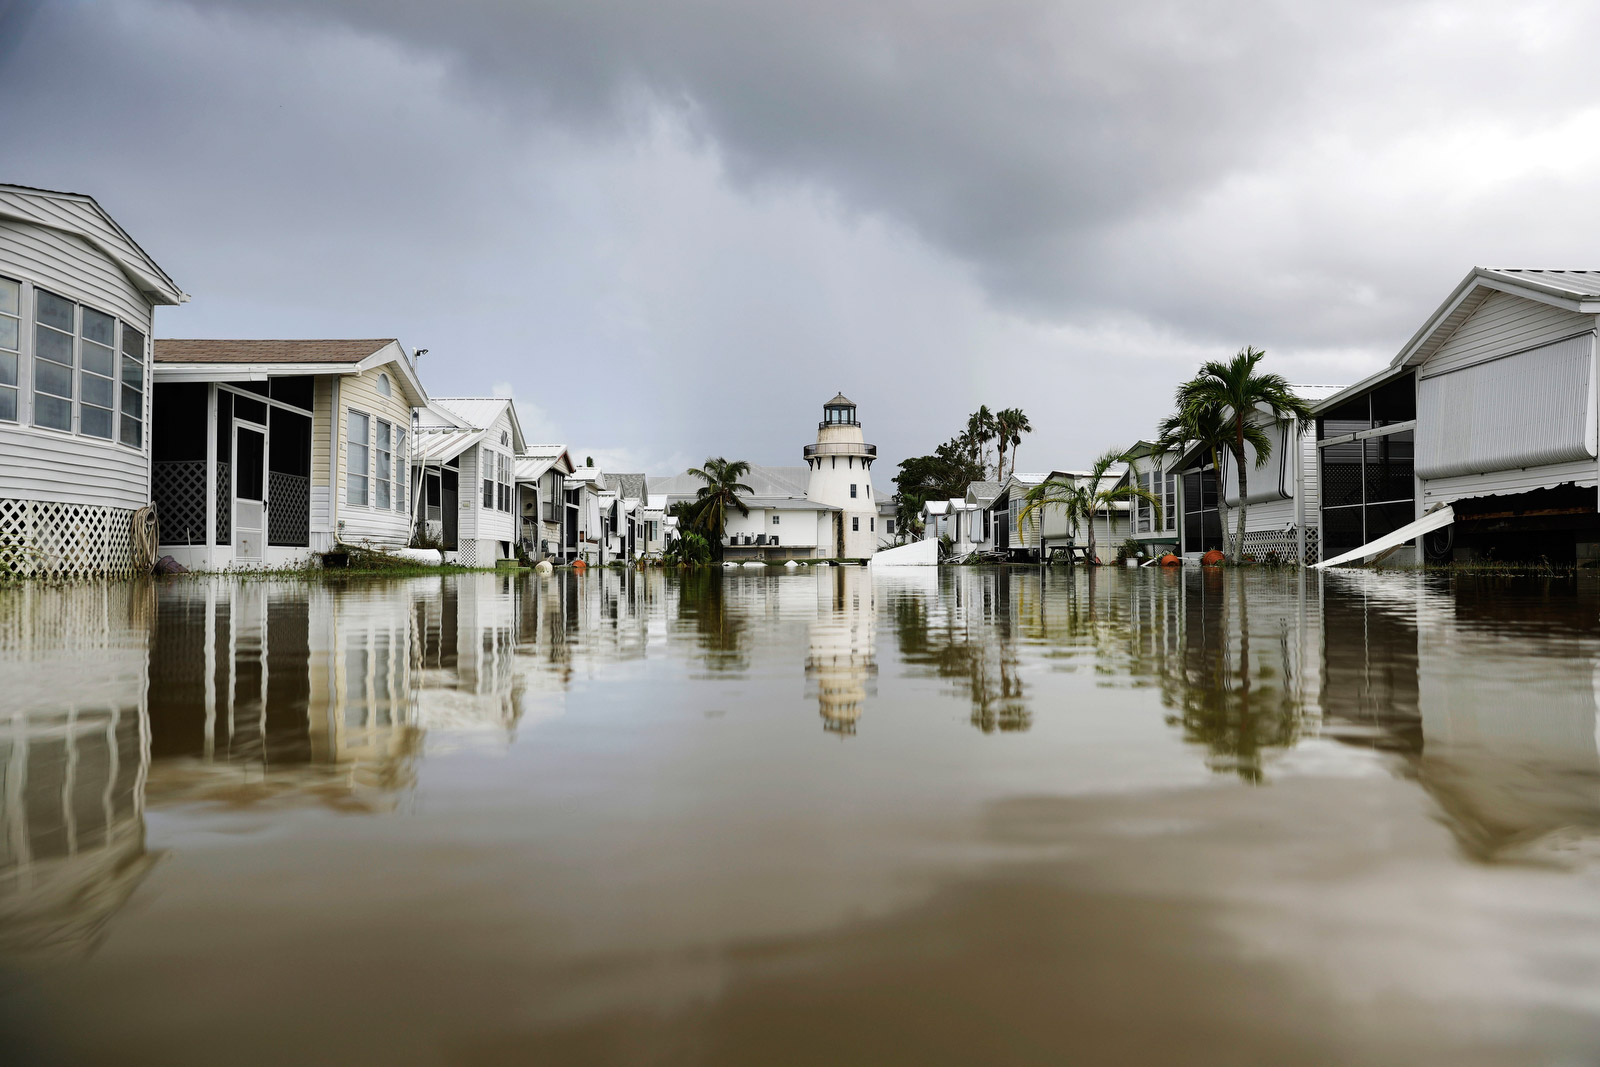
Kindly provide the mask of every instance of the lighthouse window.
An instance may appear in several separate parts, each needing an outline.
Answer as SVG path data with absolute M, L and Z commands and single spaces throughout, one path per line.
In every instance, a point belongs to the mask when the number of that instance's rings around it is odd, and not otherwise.
M 852 532 L 859 532 L 859 517 L 852 517 Z
M 772 525 L 779 525 L 781 516 L 775 513 L 772 517 Z
M 850 494 L 851 498 L 857 498 L 857 483 L 851 483 L 850 488 Z

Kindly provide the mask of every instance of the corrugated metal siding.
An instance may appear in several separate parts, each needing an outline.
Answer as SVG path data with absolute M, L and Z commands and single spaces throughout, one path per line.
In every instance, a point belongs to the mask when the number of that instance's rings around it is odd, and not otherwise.
M 1597 465 L 1593 459 L 1579 461 L 1547 465 L 1526 469 L 1500 471 L 1428 480 L 1423 483 L 1422 509 L 1426 510 L 1434 505 L 1471 497 L 1514 494 L 1571 483 L 1581 486 L 1597 485 Z
M 1594 414 L 1589 409 L 1593 336 L 1587 334 L 1517 354 L 1461 367 L 1444 374 L 1432 374 L 1434 363 L 1426 364 L 1418 388 L 1417 474 L 1426 480 L 1576 461 L 1591 456 L 1588 428 Z
M 1255 466 L 1256 450 L 1246 442 L 1247 484 L 1250 505 L 1288 499 L 1293 495 L 1291 446 L 1288 442 L 1291 430 L 1289 424 L 1283 423 L 1266 428 L 1273 446 L 1264 465 Z M 1239 500 L 1237 472 L 1231 455 L 1225 452 L 1223 456 L 1223 480 L 1225 501 L 1229 507 L 1238 507 Z M 1285 469 L 1286 459 L 1289 466 Z
M 1594 318 L 1505 293 L 1495 292 L 1488 295 L 1465 322 L 1454 332 L 1422 366 L 1421 374 L 1431 375 L 1465 367 L 1498 356 L 1551 343 L 1594 328 Z
M 409 512 L 396 512 L 392 505 L 387 509 L 349 503 L 346 495 L 348 448 L 346 439 L 347 413 L 351 408 L 387 422 L 407 433 L 409 447 L 411 410 L 397 384 L 392 387 L 393 395 L 386 397 L 377 391 L 376 383 L 383 367 L 340 379 L 338 420 L 340 448 L 340 459 L 337 484 L 339 520 L 344 524 L 343 539 L 348 542 L 370 541 L 382 545 L 403 545 L 410 540 Z

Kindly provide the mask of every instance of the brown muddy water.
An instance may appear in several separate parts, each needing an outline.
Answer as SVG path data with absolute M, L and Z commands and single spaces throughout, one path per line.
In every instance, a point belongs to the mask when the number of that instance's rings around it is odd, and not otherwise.
M 341 585 L 211 579 L 0 592 L 0 1061 L 9 1064 L 1323 1064 L 1586 1064 L 1600 1061 L 1600 586 L 1576 581 L 1445 580 L 1409 575 L 959 569 L 942 573 L 822 569 L 792 573 L 477 575 Z

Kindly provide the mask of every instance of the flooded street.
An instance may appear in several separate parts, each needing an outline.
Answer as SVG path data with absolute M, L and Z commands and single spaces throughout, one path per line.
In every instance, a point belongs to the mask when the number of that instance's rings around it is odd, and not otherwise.
M 1284 572 L 816 568 L 787 573 L 480 575 L 341 584 L 208 579 L 0 591 L 0 1061 L 10 1063 L 777 1064 L 851 1063 L 1578 1064 L 1600 1060 L 1600 582 Z

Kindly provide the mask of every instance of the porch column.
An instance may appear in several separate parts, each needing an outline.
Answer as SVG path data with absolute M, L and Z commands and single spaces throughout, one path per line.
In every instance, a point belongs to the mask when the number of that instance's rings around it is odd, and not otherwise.
M 217 395 L 218 391 L 216 383 L 209 383 L 207 387 L 206 414 L 206 432 L 205 527 L 206 533 L 204 559 L 206 568 L 211 570 L 215 565 L 213 554 L 217 546 L 217 467 L 218 459 L 217 438 L 218 426 Z

